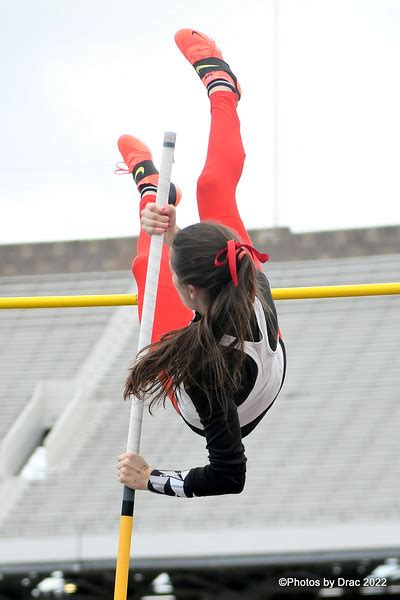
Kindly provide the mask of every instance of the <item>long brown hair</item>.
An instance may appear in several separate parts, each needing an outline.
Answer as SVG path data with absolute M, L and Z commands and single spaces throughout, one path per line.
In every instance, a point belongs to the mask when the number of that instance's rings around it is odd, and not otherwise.
M 171 247 L 171 266 L 181 285 L 192 285 L 203 290 L 208 301 L 208 310 L 189 326 L 164 334 L 159 341 L 140 351 L 125 383 L 124 400 L 132 394 L 143 401 L 149 394 L 152 398 L 149 410 L 157 403 L 165 401 L 168 394 L 173 394 L 179 400 L 179 388 L 183 385 L 188 392 L 194 386 L 201 390 L 211 407 L 213 401 L 218 401 L 226 414 L 228 399 L 240 389 L 243 367 L 245 358 L 244 341 L 253 339 L 251 327 L 252 307 L 256 295 L 260 299 L 266 311 L 270 310 L 266 305 L 259 287 L 253 261 L 247 253 L 237 262 L 238 286 L 233 285 L 228 265 L 219 268 L 214 265 L 215 255 L 227 245 L 228 240 L 234 239 L 240 241 L 236 233 L 224 226 L 213 222 L 202 222 L 187 227 L 177 232 Z M 233 336 L 234 340 L 227 345 L 220 342 L 225 333 Z

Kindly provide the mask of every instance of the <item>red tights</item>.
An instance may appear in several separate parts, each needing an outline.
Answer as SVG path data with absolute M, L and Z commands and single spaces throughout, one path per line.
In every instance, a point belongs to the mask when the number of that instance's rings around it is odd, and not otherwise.
M 218 91 L 210 95 L 211 109 L 211 125 L 206 162 L 197 184 L 197 194 L 198 210 L 201 221 L 211 220 L 219 222 L 236 231 L 244 243 L 251 243 L 238 211 L 235 194 L 237 185 L 241 176 L 245 156 L 240 133 L 240 124 L 236 110 L 237 95 L 232 92 Z M 162 254 L 159 281 L 152 336 L 152 342 L 157 341 L 164 332 L 187 326 L 193 317 L 193 312 L 183 305 L 173 284 L 169 264 L 169 249 L 164 243 Z M 141 229 L 138 241 L 137 254 L 132 263 L 132 271 L 138 285 L 138 297 L 139 319 L 141 319 L 150 240 L 150 236 Z M 140 211 L 149 202 L 155 202 L 155 196 L 147 195 L 141 200 Z

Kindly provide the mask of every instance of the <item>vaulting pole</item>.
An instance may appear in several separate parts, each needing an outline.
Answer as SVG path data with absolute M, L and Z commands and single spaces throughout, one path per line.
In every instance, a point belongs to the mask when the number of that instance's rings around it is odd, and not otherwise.
M 135 491 L 124 485 L 120 525 L 120 532 L 114 592 L 114 600 L 126 600 L 128 584 L 131 540 L 133 522 Z M 143 304 L 142 318 L 141 322 L 138 346 L 138 351 L 151 343 L 154 315 L 157 293 L 163 239 L 163 235 L 152 235 L 151 240 Z M 172 165 L 174 160 L 175 133 L 167 132 L 164 136 L 163 149 L 156 201 L 157 205 L 162 206 L 168 202 Z M 127 452 L 139 453 L 142 422 L 143 416 L 143 403 L 132 397 L 127 446 Z

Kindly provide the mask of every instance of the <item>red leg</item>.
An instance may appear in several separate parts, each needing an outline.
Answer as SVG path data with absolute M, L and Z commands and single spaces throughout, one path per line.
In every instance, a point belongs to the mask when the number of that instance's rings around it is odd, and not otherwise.
M 158 341 L 161 335 L 171 330 L 181 328 L 187 326 L 193 317 L 193 312 L 183 304 L 172 282 L 172 277 L 169 265 L 169 247 L 164 244 L 162 253 L 158 289 L 153 326 L 152 338 L 152 342 Z M 132 263 L 132 272 L 136 280 L 138 288 L 138 301 L 139 319 L 141 320 L 143 305 L 143 301 L 151 237 L 145 231 L 141 230 L 139 235 L 137 247 L 137 254 Z M 141 201 L 139 210 L 143 209 L 147 202 L 155 202 L 155 196 L 151 195 L 146 195 Z
M 210 95 L 211 111 L 211 124 L 208 150 L 204 168 L 198 180 L 197 191 L 198 208 L 201 221 L 210 220 L 219 222 L 235 230 L 239 235 L 243 242 L 247 243 L 251 242 L 239 213 L 236 202 L 236 188 L 242 173 L 245 155 L 240 132 L 240 123 L 236 111 L 237 95 L 231 92 L 218 91 Z

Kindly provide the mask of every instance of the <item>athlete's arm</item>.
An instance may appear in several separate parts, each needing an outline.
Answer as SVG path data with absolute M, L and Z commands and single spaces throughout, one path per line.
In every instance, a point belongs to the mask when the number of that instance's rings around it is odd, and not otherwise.
M 209 462 L 206 466 L 176 471 L 153 469 L 150 474 L 148 486 L 149 491 L 174 496 L 187 497 L 229 494 L 237 494 L 242 491 L 245 483 L 246 463 L 245 451 L 242 441 L 240 425 L 236 406 L 233 400 L 229 401 L 226 418 L 220 406 L 216 402 L 211 415 L 208 402 L 203 392 L 197 388 L 190 388 L 190 396 L 199 414 L 206 438 Z

